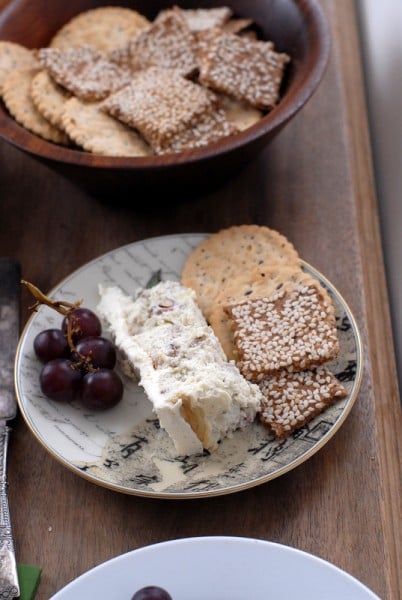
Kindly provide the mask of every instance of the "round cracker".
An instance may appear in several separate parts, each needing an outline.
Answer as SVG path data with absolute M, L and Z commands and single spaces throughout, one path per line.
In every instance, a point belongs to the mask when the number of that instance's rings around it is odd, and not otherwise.
M 87 103 L 73 97 L 65 102 L 62 120 L 62 126 L 72 140 L 84 149 L 95 154 L 110 156 L 147 156 L 151 154 L 151 149 L 135 131 L 103 112 L 100 108 L 100 103 Z
M 133 9 L 115 6 L 107 6 L 88 10 L 80 13 L 63 26 L 54 36 L 50 42 L 49 46 L 60 49 L 64 49 L 81 46 L 87 44 L 91 45 L 98 50 L 105 52 L 109 52 L 126 44 L 141 31 L 148 27 L 150 23 L 145 17 Z
M 224 23 L 222 27 L 225 32 L 236 34 L 243 33 L 250 28 L 253 24 L 253 20 L 248 18 L 232 18 L 225 23 Z
M 36 108 L 32 100 L 30 92 L 32 80 L 38 72 L 37 68 L 29 70 L 16 71 L 10 74 L 3 84 L 3 100 L 8 110 L 18 123 L 35 134 L 49 141 L 61 144 L 68 144 L 68 138 L 66 134 L 51 124 Z
M 8 41 L 0 40 L 0 94 L 2 94 L 3 84 L 12 72 L 27 69 L 38 68 L 39 64 L 34 55 L 33 51 L 17 43 Z
M 64 111 L 65 102 L 71 97 L 71 93 L 66 90 L 55 82 L 46 70 L 42 70 L 35 75 L 32 81 L 31 88 L 31 94 L 32 100 L 38 110 L 50 123 L 56 127 L 63 129 L 61 118 Z
M 197 301 L 204 314 L 208 318 L 216 300 L 222 289 L 229 282 L 243 273 L 257 267 L 264 268 L 268 266 L 283 265 L 300 267 L 300 259 L 293 245 L 282 235 L 276 231 L 265 226 L 249 225 L 241 225 L 222 230 L 212 235 L 198 246 L 187 259 L 182 274 L 182 285 L 193 288 L 197 295 Z
M 264 115 L 262 111 L 247 105 L 237 100 L 226 97 L 222 97 L 222 107 L 225 113 L 227 120 L 235 125 L 238 130 L 242 131 L 250 127 L 260 120 Z
M 245 271 L 231 280 L 223 287 L 221 292 L 215 300 L 213 310 L 228 305 L 236 304 L 247 300 L 270 297 L 282 288 L 288 288 L 302 283 L 307 284 L 313 281 L 312 276 L 305 272 L 299 266 L 285 265 L 278 264 L 264 268 L 259 267 Z

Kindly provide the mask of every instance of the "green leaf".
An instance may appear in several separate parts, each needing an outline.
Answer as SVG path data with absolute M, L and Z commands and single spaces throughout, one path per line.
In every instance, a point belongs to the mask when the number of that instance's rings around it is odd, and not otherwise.
M 161 282 L 161 269 L 157 270 L 159 271 L 154 272 L 149 280 L 145 286 L 146 289 L 152 288 L 153 287 L 159 283 Z

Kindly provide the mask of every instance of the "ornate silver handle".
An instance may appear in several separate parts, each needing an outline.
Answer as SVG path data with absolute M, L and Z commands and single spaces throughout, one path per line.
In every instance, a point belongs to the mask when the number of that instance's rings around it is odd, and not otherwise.
M 10 428 L 0 423 L 0 599 L 10 599 L 18 597 L 20 594 L 14 547 L 8 501 L 7 490 L 6 470 L 8 441 L 10 432 Z

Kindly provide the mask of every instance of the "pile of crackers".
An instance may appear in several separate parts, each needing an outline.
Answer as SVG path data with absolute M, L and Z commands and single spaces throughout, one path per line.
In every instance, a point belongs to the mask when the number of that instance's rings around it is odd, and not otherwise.
M 211 236 L 197 247 L 186 260 L 182 275 L 182 284 L 195 289 L 198 303 L 220 342 L 228 358 L 234 360 L 245 378 L 259 385 L 263 398 L 259 419 L 280 439 L 286 438 L 340 398 L 346 397 L 348 393 L 325 364 L 337 357 L 340 351 L 333 302 L 328 292 L 320 282 L 302 268 L 302 261 L 292 244 L 283 236 L 270 228 L 254 225 L 241 225 L 222 230 Z
M 228 7 L 189 9 L 174 7 L 164 9 L 151 21 L 133 9 L 107 5 L 80 13 L 58 31 L 45 48 L 31 50 L 15 42 L 0 41 L 0 95 L 10 113 L 23 127 L 49 141 L 106 156 L 144 156 L 176 153 L 202 147 L 243 130 L 257 122 L 279 102 L 282 82 L 289 56 L 276 51 L 273 42 L 258 40 L 251 19 L 236 18 Z

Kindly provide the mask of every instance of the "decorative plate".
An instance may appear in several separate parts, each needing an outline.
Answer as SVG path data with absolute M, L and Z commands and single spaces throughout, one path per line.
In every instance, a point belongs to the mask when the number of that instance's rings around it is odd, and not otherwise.
M 334 434 L 345 420 L 356 398 L 361 378 L 362 364 L 360 336 L 349 308 L 335 288 L 316 270 L 304 263 L 303 267 L 327 287 L 334 301 L 341 350 L 339 358 L 327 365 L 349 391 L 347 398 L 337 402 L 287 439 L 277 442 L 267 428 L 257 422 L 222 442 L 218 450 L 211 455 L 176 457 L 172 442 L 153 414 L 151 404 L 137 384 L 123 376 L 125 389 L 122 401 L 113 409 L 102 412 L 92 412 L 77 404 L 62 404 L 45 399 L 39 387 L 40 364 L 33 351 L 33 341 L 37 333 L 44 329 L 60 326 L 62 316 L 44 305 L 31 317 L 25 328 L 17 351 L 15 378 L 18 403 L 25 420 L 34 435 L 53 456 L 71 470 L 95 483 L 124 493 L 163 498 L 191 498 L 231 493 L 258 485 L 277 477 L 301 464 L 321 448 Z M 83 306 L 96 310 L 98 299 L 98 284 L 118 285 L 129 295 L 139 286 L 145 286 L 155 272 L 161 270 L 162 279 L 179 280 L 186 257 L 207 236 L 203 234 L 184 234 L 153 238 L 127 245 L 107 253 L 83 266 L 60 283 L 51 293 L 52 297 L 69 301 L 83 300 Z
M 174 600 L 243 600 L 251 598 L 255 600 L 266 600 L 270 598 L 296 598 L 300 600 L 337 600 L 341 599 L 366 600 L 380 600 L 377 596 L 356 579 L 332 564 L 305 552 L 279 544 L 255 539 L 235 537 L 201 537 L 175 540 L 141 548 L 107 561 L 82 575 L 53 596 L 50 600 L 75 600 L 79 598 L 86 598 L 130 600 L 137 590 L 149 585 L 156 585 L 168 591 Z M 217 568 L 217 557 L 219 557 L 219 568 Z

